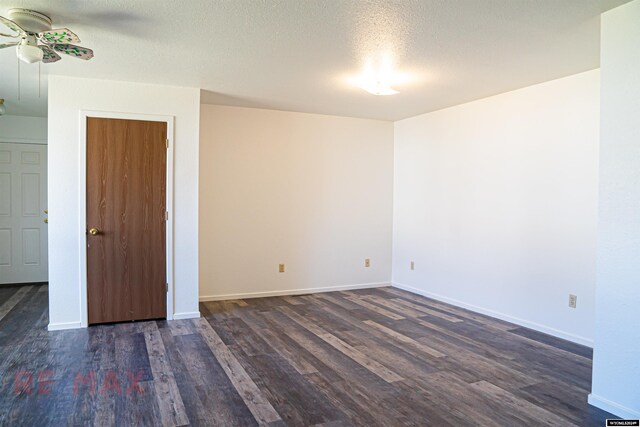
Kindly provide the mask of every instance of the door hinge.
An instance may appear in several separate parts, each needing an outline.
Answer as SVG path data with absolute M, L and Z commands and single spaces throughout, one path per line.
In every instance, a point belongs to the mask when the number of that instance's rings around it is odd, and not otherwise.
M 168 221 L 168 211 L 165 211 L 164 216 L 164 220 L 167 221 Z
M 166 142 L 166 147 L 168 150 L 169 146 L 169 140 L 167 137 Z
M 168 294 L 169 290 L 168 281 L 166 284 L 166 291 Z

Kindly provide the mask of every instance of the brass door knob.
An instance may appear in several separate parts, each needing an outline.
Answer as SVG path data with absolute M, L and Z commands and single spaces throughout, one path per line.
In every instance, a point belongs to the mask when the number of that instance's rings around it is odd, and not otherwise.
M 48 219 L 46 218 L 43 220 L 45 224 L 48 224 Z
M 94 236 L 99 234 L 101 232 L 96 228 L 92 228 L 89 230 L 89 234 L 94 235 Z

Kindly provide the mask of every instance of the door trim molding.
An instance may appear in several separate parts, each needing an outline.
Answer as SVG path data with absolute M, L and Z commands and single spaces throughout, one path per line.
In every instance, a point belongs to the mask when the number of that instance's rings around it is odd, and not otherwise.
M 88 110 L 80 110 L 80 118 L 79 175 L 78 185 L 79 191 L 79 216 L 78 220 L 80 265 L 79 277 L 80 281 L 80 295 L 81 327 L 88 327 L 87 275 L 86 200 L 86 127 L 87 118 L 99 118 L 133 120 L 163 122 L 167 124 L 167 135 L 168 143 L 166 163 L 166 208 L 168 212 L 168 219 L 166 223 L 166 272 L 168 287 L 166 303 L 167 315 L 167 320 L 174 320 L 174 268 L 173 264 L 174 256 L 173 239 L 174 217 L 173 193 L 174 171 L 174 124 L 175 116 L 159 115 Z
M 8 136 L 0 136 L 0 142 L 3 143 L 29 144 L 47 145 L 47 139 L 35 138 L 14 137 Z
M 25 145 L 48 145 L 47 140 L 37 139 L 20 138 L 8 137 L 0 136 L 0 143 L 22 144 Z

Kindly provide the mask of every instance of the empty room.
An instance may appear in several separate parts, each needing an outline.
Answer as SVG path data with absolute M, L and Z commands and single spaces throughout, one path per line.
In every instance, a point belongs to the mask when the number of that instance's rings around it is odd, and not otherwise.
M 23 426 L 639 426 L 640 415 L 640 0 L 116 0 L 8 0 L 0 2 L 0 425 Z

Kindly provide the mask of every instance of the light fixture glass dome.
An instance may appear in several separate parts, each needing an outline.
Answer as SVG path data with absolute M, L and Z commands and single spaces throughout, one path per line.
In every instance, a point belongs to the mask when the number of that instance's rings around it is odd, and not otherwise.
M 21 43 L 17 48 L 17 54 L 18 58 L 24 62 L 31 64 L 37 62 L 42 61 L 43 57 L 43 51 L 39 47 L 24 43 Z
M 391 87 L 389 82 L 374 81 L 372 82 L 367 82 L 362 85 L 362 89 L 363 89 L 371 94 L 375 95 L 379 95 L 383 96 L 397 94 L 399 92 Z
M 400 93 L 392 87 L 397 82 L 401 81 L 400 74 L 394 68 L 392 59 L 390 54 L 383 53 L 369 58 L 365 61 L 364 67 L 360 75 L 352 77 L 352 81 L 354 85 L 358 86 L 371 94 L 385 96 Z

